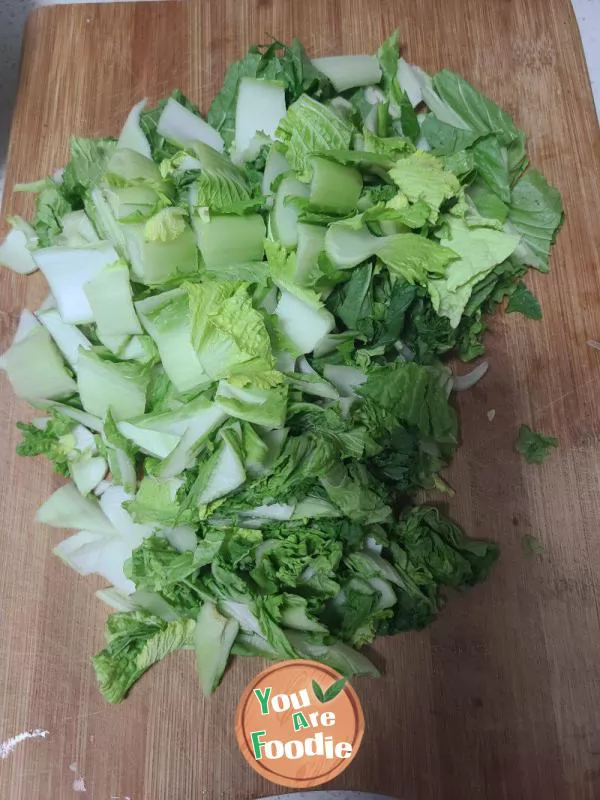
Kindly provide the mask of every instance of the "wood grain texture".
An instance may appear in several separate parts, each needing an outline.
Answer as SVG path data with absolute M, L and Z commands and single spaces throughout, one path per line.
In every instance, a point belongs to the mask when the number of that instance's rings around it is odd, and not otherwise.
M 430 630 L 376 643 L 387 670 L 383 680 L 355 682 L 365 709 L 367 734 L 357 759 L 331 786 L 377 791 L 420 800 L 538 800 L 593 800 L 600 797 L 600 354 L 584 343 L 600 334 L 600 185 L 597 124 L 576 24 L 568 0 L 424 0 L 394 3 L 387 0 L 207 0 L 193 4 L 168 3 L 47 8 L 34 13 L 27 26 L 21 80 L 10 145 L 5 212 L 29 212 L 30 199 L 10 192 L 14 181 L 33 179 L 65 163 L 69 134 L 116 134 L 132 103 L 146 95 L 153 101 L 178 86 L 206 110 L 228 63 L 269 32 L 286 41 L 297 34 L 313 55 L 372 51 L 393 28 L 401 26 L 409 58 L 431 72 L 446 65 L 460 72 L 509 111 L 527 133 L 531 159 L 563 193 L 567 216 L 551 261 L 551 274 L 530 279 L 546 313 L 540 324 L 501 314 L 490 323 L 488 343 L 492 367 L 486 379 L 460 399 L 464 443 L 448 477 L 458 492 L 449 509 L 470 533 L 500 540 L 503 555 L 488 584 L 455 598 Z M 89 657 L 101 646 L 105 610 L 94 597 L 95 579 L 77 577 L 50 554 L 61 533 L 35 524 L 34 511 L 58 484 L 45 461 L 17 459 L 15 422 L 30 414 L 0 377 L 0 543 L 0 740 L 32 727 L 49 729 L 49 738 L 22 743 L 0 766 L 0 797 L 7 800 L 62 800 L 73 796 L 73 778 L 83 776 L 89 800 L 188 800 L 192 798 L 246 800 L 273 793 L 273 787 L 250 770 L 234 742 L 234 711 L 243 687 L 264 663 L 236 659 L 219 691 L 207 701 L 199 695 L 191 653 L 175 654 L 144 677 L 123 705 L 107 706 L 95 688 Z M 35 307 L 45 294 L 42 277 L 20 278 L 4 272 L 0 277 L 0 349 L 9 344 L 21 307 Z M 560 437 L 561 448 L 543 467 L 527 466 L 512 450 L 517 427 L 522 421 Z M 524 533 L 535 534 L 546 547 L 542 556 L 526 559 L 520 544 Z M 490 408 L 497 410 L 492 424 L 485 415 Z

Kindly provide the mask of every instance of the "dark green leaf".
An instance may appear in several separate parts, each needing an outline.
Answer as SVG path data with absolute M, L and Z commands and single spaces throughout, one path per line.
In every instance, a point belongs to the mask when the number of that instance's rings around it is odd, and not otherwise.
M 468 190 L 468 194 L 473 201 L 478 211 L 481 216 L 492 219 L 496 219 L 500 222 L 504 222 L 508 215 L 508 207 L 502 201 L 499 196 L 490 189 L 487 184 L 480 180 L 475 180 Z
M 529 290 L 521 280 L 517 285 L 515 290 L 511 295 L 506 309 L 508 313 L 518 312 L 531 319 L 538 320 L 542 319 L 543 315 L 540 305 L 537 299 Z
M 509 115 L 501 109 L 491 100 L 479 92 L 467 81 L 459 75 L 445 68 L 433 77 L 433 87 L 439 95 L 458 115 L 466 124 L 471 131 L 484 135 L 493 133 L 497 135 L 501 144 L 507 147 L 519 139 L 521 133 L 515 126 Z
M 534 556 L 543 553 L 545 548 L 538 538 L 531 534 L 524 534 L 521 541 L 523 551 L 526 556 Z
M 563 217 L 562 199 L 558 190 L 548 184 L 544 177 L 536 170 L 529 170 L 513 187 L 508 217 L 508 222 L 511 230 L 515 230 L 524 238 L 514 254 L 523 264 L 534 267 L 543 272 L 548 271 L 548 261 L 550 248 Z
M 420 127 L 416 113 L 406 93 L 400 89 L 396 78 L 395 84 L 396 90 L 396 100 L 399 101 L 401 130 L 402 134 L 410 139 L 413 143 L 417 142 L 420 136 Z
M 430 113 L 425 118 L 421 127 L 422 133 L 436 155 L 449 155 L 470 147 L 480 138 L 481 134 L 474 131 L 454 127 L 437 119 L 434 115 Z
M 478 140 L 472 149 L 475 165 L 479 175 L 491 190 L 505 203 L 509 203 L 511 198 L 510 179 L 505 148 L 501 146 L 497 136 L 487 136 Z
M 523 456 L 528 463 L 540 464 L 544 462 L 554 448 L 558 447 L 558 439 L 552 436 L 547 436 L 533 431 L 529 425 L 522 424 L 519 429 L 515 446 L 517 451 Z

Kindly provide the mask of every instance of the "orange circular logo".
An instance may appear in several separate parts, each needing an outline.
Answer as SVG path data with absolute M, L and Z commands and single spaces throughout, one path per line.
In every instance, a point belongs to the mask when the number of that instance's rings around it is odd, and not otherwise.
M 246 689 L 239 703 L 236 716 L 236 736 L 243 755 L 251 766 L 261 775 L 276 784 L 297 788 L 306 788 L 318 786 L 331 780 L 343 771 L 356 755 L 364 733 L 364 718 L 359 699 L 354 690 L 339 673 L 323 664 L 306 660 L 294 660 L 277 663 L 256 676 Z

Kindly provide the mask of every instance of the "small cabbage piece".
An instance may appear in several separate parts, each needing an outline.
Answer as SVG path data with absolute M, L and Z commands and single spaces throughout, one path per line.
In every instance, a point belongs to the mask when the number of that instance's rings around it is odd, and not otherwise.
M 519 428 L 518 434 L 515 446 L 516 450 L 523 456 L 528 463 L 542 464 L 559 444 L 558 439 L 552 436 L 547 436 L 534 431 L 530 426 L 523 424 Z
M 357 396 L 356 389 L 367 381 L 367 375 L 362 371 L 352 366 L 333 364 L 325 364 L 323 371 L 324 377 L 336 387 L 342 396 L 348 397 Z
M 148 242 L 168 242 L 173 241 L 185 232 L 186 228 L 185 218 L 186 216 L 186 211 L 178 206 L 170 206 L 160 210 L 147 220 L 144 226 L 144 234 Z
M 198 246 L 205 264 L 209 269 L 215 269 L 221 267 L 230 267 L 236 264 L 262 260 L 264 252 L 265 227 L 261 216 L 257 214 L 243 216 L 213 216 L 206 220 L 199 217 L 192 218 Z
M 103 421 L 99 418 L 82 410 L 60 402 L 54 401 L 36 402 L 36 406 L 49 411 L 50 413 L 55 412 L 60 414 L 79 423 L 90 430 L 95 432 L 102 433 L 104 426 Z
M 79 492 L 84 496 L 90 493 L 97 487 L 107 474 L 108 468 L 108 462 L 102 455 L 94 455 L 90 453 L 72 462 L 69 469 L 70 474 Z
M 8 220 L 13 227 L 0 245 L 0 265 L 8 268 L 19 274 L 29 274 L 37 270 L 38 266 L 31 252 L 37 243 L 37 236 L 34 229 L 23 220 L 17 217 L 13 217 Z
M 367 55 L 350 55 L 346 56 L 336 56 L 317 58 L 312 60 L 313 65 L 321 72 L 329 78 L 338 93 L 354 87 L 371 85 L 379 83 L 382 75 L 378 60 L 375 56 Z
M 18 328 L 11 345 L 0 358 L 0 368 L 6 372 L 15 394 L 26 400 L 51 399 L 69 396 L 76 390 L 75 382 L 67 370 L 60 354 L 47 329 L 39 323 L 31 312 L 24 310 L 21 315 Z
M 81 529 L 101 534 L 105 536 L 112 536 L 116 534 L 116 530 L 104 513 L 95 499 L 83 498 L 73 483 L 68 483 L 55 491 L 47 501 L 41 506 L 36 515 L 36 521 L 60 528 L 70 528 Z
M 93 322 L 94 316 L 83 287 L 106 267 L 116 262 L 119 257 L 113 246 L 105 242 L 86 247 L 72 248 L 61 246 L 55 246 L 35 251 L 35 260 L 46 279 L 56 300 L 63 322 L 77 324 Z
M 179 443 L 182 436 L 165 430 L 153 428 L 153 421 L 151 415 L 128 421 L 123 420 L 117 423 L 117 427 L 120 433 L 140 448 L 142 452 L 160 459 L 166 458 Z M 160 424 L 157 419 L 156 424 Z
M 302 223 L 297 226 L 298 242 L 293 280 L 297 286 L 309 286 L 316 272 L 319 273 L 319 256 L 325 249 L 325 243 L 326 227 Z
M 297 360 L 296 369 L 298 371 L 288 373 L 287 380 L 291 388 L 298 390 L 306 394 L 333 400 L 339 400 L 339 394 L 334 386 L 318 374 L 316 370 L 312 369 L 305 358 L 302 357 Z
M 185 149 L 193 150 L 196 142 L 205 144 L 220 152 L 224 149 L 224 143 L 220 134 L 208 123 L 171 97 L 167 102 L 157 123 L 157 133 L 169 141 Z
M 449 238 L 441 238 L 441 245 L 451 249 L 460 257 L 449 264 L 444 278 L 430 281 L 428 287 L 434 308 L 440 316 L 448 317 L 453 328 L 457 327 L 475 284 L 492 271 L 495 266 L 502 263 L 514 252 L 520 241 L 519 237 L 487 227 L 468 227 L 466 223 L 458 219 L 448 219 Z
M 95 531 L 83 530 L 62 541 L 53 549 L 53 553 L 57 556 L 68 566 L 80 575 L 99 574 L 125 594 L 131 592 L 134 587 L 126 578 L 123 571 L 123 564 L 131 552 L 131 548 L 116 535 L 109 536 Z
M 227 429 L 219 432 L 219 442 L 215 450 L 209 458 L 200 464 L 198 471 L 198 476 L 190 492 L 197 506 L 202 507 L 231 493 L 244 483 L 246 479 L 246 474 L 243 459 L 243 455 L 239 440 L 234 429 Z
M 269 219 L 271 233 L 275 239 L 288 249 L 296 246 L 298 241 L 298 222 L 300 211 L 299 207 L 292 202 L 294 198 L 308 198 L 310 193 L 310 187 L 291 175 L 283 177 L 278 186 Z
M 31 423 L 18 422 L 17 427 L 23 436 L 17 447 L 17 453 L 22 456 L 30 456 L 45 455 L 53 465 L 54 471 L 66 477 L 69 473 L 70 460 L 73 454 L 81 455 L 80 444 L 78 434 L 82 431 L 89 434 L 86 429 L 76 425 L 74 421 L 56 412 L 51 416 L 35 420 Z
M 319 342 L 333 329 L 335 322 L 333 316 L 323 305 L 317 293 L 302 286 L 299 280 L 296 254 L 288 252 L 274 241 L 268 241 L 265 246 L 268 261 L 272 279 L 281 292 L 280 296 L 274 311 L 282 331 L 289 343 L 295 355 L 302 355 L 313 351 Z
M 115 189 L 131 187 L 135 188 L 144 186 L 168 192 L 170 187 L 162 178 L 159 167 L 149 158 L 132 149 L 122 147 L 114 150 L 105 165 L 104 178 L 108 185 Z
M 459 129 L 469 130 L 469 126 L 453 108 L 439 96 L 434 87 L 434 83 L 431 77 L 420 68 L 413 65 L 413 73 L 416 78 L 419 85 L 423 100 L 436 118 L 442 122 Z
M 281 294 L 275 311 L 280 327 L 293 346 L 296 354 L 300 355 L 312 352 L 320 340 L 324 338 L 334 327 L 335 321 L 332 315 L 327 309 L 316 307 L 289 291 L 283 290 Z
M 398 60 L 397 77 L 400 87 L 407 95 L 413 107 L 417 107 L 423 100 L 423 94 L 419 77 L 415 72 L 413 66 L 407 63 L 401 56 Z
M 236 620 L 222 616 L 218 611 L 214 603 L 207 601 L 202 606 L 197 617 L 194 635 L 194 641 L 198 674 L 203 691 L 205 695 L 211 694 L 219 684 L 228 662 L 231 649 L 239 630 L 239 624 Z
M 189 224 L 178 214 L 174 214 L 177 220 L 176 227 L 170 226 L 169 236 L 164 240 L 156 235 L 156 218 L 151 218 L 144 224 L 129 224 L 121 226 L 133 273 L 137 281 L 150 286 L 162 284 L 172 279 L 196 273 L 199 265 L 198 252 L 194 232 Z
M 289 107 L 276 132 L 276 136 L 283 144 L 286 157 L 292 167 L 302 178 L 310 176 L 309 158 L 316 153 L 322 153 L 328 150 L 345 150 L 349 149 L 353 131 L 352 127 L 324 105 L 304 94 Z
M 285 92 L 284 85 L 280 82 L 246 77 L 241 80 L 239 85 L 236 109 L 235 138 L 235 153 L 242 155 L 250 146 L 254 138 L 259 132 L 269 137 L 273 138 L 281 120 L 286 113 Z
M 282 379 L 275 374 L 270 338 L 263 315 L 253 307 L 246 285 L 233 282 L 206 282 L 199 284 L 187 284 L 189 300 L 192 342 L 197 358 L 205 372 L 213 380 L 239 375 L 249 376 L 255 375 L 269 382 L 271 374 L 276 383 Z
M 103 419 L 110 410 L 115 420 L 127 419 L 144 413 L 146 402 L 146 392 L 150 377 L 149 371 L 145 366 L 127 362 L 115 362 L 104 359 L 91 350 L 81 349 L 78 362 L 77 386 L 84 410 Z
M 140 124 L 140 116 L 146 105 L 145 99 L 133 106 L 127 118 L 120 135 L 117 145 L 118 148 L 126 148 L 137 152 L 149 159 L 151 158 L 151 151 L 149 142 L 142 130 Z
M 154 526 L 139 524 L 134 521 L 125 506 L 133 497 L 122 486 L 114 485 L 109 485 L 100 496 L 99 503 L 102 510 L 120 535 L 126 538 L 134 547 L 138 547 L 144 539 L 152 534 Z
M 130 334 L 142 334 L 142 328 L 135 312 L 132 299 L 132 292 L 129 277 L 129 270 L 126 263 L 119 261 L 106 267 L 84 285 L 83 289 L 93 313 L 99 334 L 104 337 L 109 336 L 120 336 Z
M 549 254 L 552 243 L 563 218 L 563 206 L 559 191 L 548 184 L 544 177 L 536 170 L 531 169 L 513 186 L 505 231 L 522 236 L 513 256 L 521 263 L 532 266 L 543 272 L 547 271 Z
M 262 182 L 262 191 L 263 195 L 268 196 L 273 194 L 273 183 L 279 176 L 290 171 L 290 166 L 286 158 L 276 146 L 271 146 L 265 164 Z
M 59 190 L 66 190 L 67 194 L 84 195 L 86 191 L 99 183 L 105 171 L 107 164 L 114 154 L 117 142 L 112 137 L 91 138 L 72 136 L 70 140 L 70 156 L 69 161 L 62 174 L 62 180 L 57 181 Z M 66 213 L 56 214 L 57 219 L 64 220 Z
M 415 203 L 419 201 L 426 203 L 430 210 L 429 221 L 436 222 L 440 208 L 443 202 L 457 196 L 460 191 L 460 184 L 456 176 L 445 168 L 442 160 L 431 154 L 420 151 L 398 160 L 396 164 L 390 171 L 390 176 L 409 201 Z
M 400 276 L 410 283 L 426 285 L 429 276 L 444 276 L 449 264 L 460 257 L 445 241 L 443 246 L 434 241 L 413 233 L 400 233 L 387 236 L 376 236 L 370 232 L 366 226 L 357 227 L 347 221 L 332 224 L 328 229 L 325 239 L 325 250 L 336 266 L 345 269 L 354 267 L 376 255 L 385 263 L 391 274 Z
M 125 234 L 125 226 L 118 222 L 107 198 L 108 192 L 106 188 L 98 186 L 91 189 L 87 195 L 85 207 L 87 216 L 104 239 L 110 242 L 121 257 L 128 257 L 128 249 Z
M 101 240 L 90 219 L 84 210 L 77 210 L 64 215 L 61 220 L 62 228 L 62 233 L 55 237 L 55 244 L 71 247 L 77 247 L 98 244 Z
M 311 204 L 323 211 L 341 215 L 350 213 L 355 209 L 363 187 L 363 183 L 360 173 L 352 167 L 344 166 L 320 157 L 312 157 L 309 162 L 312 172 L 309 199 Z
M 109 484 L 101 494 L 100 501 L 101 512 L 110 527 L 109 531 L 101 532 L 87 528 L 61 542 L 54 551 L 64 562 L 81 574 L 97 573 L 124 594 L 128 595 L 134 591 L 135 585 L 127 576 L 126 566 L 133 552 L 152 531 L 152 527 L 135 524 L 123 506 L 123 502 L 131 497 L 122 487 Z M 88 500 L 89 506 L 80 510 L 77 519 L 91 516 L 95 507 L 93 500 Z M 75 512 L 78 511 L 76 504 L 72 502 Z
M 106 631 L 107 647 L 96 655 L 92 660 L 101 693 L 111 703 L 121 702 L 134 684 L 144 673 L 147 669 L 170 653 L 190 645 L 193 640 L 196 622 L 190 619 L 180 619 L 168 622 L 161 618 L 147 612 L 139 610 L 130 612 L 112 614 L 107 620 Z
M 206 208 L 213 214 L 243 214 L 255 208 L 258 200 L 252 198 L 250 189 L 245 173 L 226 156 L 205 145 L 197 144 L 195 148 L 196 157 L 189 167 L 193 172 L 193 179 L 188 187 L 188 200 L 191 212 L 197 210 L 206 219 Z M 190 158 L 180 154 L 175 160 L 181 159 L 181 165 Z
M 177 446 L 185 435 L 191 432 L 192 441 L 188 445 L 191 453 L 191 446 L 199 446 L 201 439 L 206 438 L 225 418 L 224 413 L 215 404 L 201 396 L 177 409 L 150 414 L 116 423 L 120 433 L 147 453 L 161 459 L 166 458 Z
M 259 425 L 269 430 L 274 430 L 284 426 L 287 407 L 287 387 L 282 385 L 266 388 L 259 386 L 248 385 L 241 387 L 226 381 L 220 380 L 214 401 L 230 416 Z
M 57 346 L 70 366 L 75 370 L 77 366 L 80 348 L 87 349 L 92 347 L 91 343 L 77 326 L 63 322 L 62 318 L 58 310 L 53 307 L 37 312 L 37 318 L 48 331 Z
M 372 677 L 379 677 L 379 671 L 366 656 L 349 646 L 341 642 L 336 642 L 332 644 L 326 644 L 324 638 L 318 634 L 304 633 L 289 631 L 288 637 L 292 645 L 301 657 L 322 662 L 349 678 L 355 675 L 366 675 Z
M 144 476 L 140 482 L 135 497 L 127 502 L 127 509 L 131 516 L 136 522 L 164 526 L 173 527 L 183 523 L 191 522 L 193 517 L 189 514 L 185 514 L 177 497 L 181 484 L 181 480 L 159 480 L 151 476 Z
M 188 294 L 182 289 L 175 289 L 152 296 L 135 304 L 136 310 L 146 331 L 156 343 L 164 370 L 179 392 L 186 392 L 207 385 L 210 381 L 198 359 L 191 340 L 191 318 Z
M 191 415 L 185 430 L 177 445 L 163 461 L 159 470 L 159 477 L 165 481 L 174 478 L 193 465 L 194 461 L 211 435 L 225 420 L 227 415 L 220 405 L 206 402 L 204 407 L 200 407 Z

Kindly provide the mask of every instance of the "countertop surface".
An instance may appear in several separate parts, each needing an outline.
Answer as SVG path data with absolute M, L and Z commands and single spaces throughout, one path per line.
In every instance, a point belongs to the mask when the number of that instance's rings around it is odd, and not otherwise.
M 545 312 L 539 323 L 515 314 L 494 316 L 486 341 L 490 370 L 483 381 L 456 399 L 462 421 L 461 446 L 446 479 L 456 491 L 446 510 L 470 534 L 500 542 L 502 554 L 487 583 L 452 598 L 435 624 L 422 631 L 378 639 L 370 654 L 385 671 L 381 681 L 355 681 L 365 716 L 365 739 L 354 761 L 330 788 L 369 791 L 411 800 L 531 800 L 589 800 L 600 797 L 600 679 L 600 535 L 600 357 L 586 342 L 600 335 L 600 261 L 598 125 L 575 17 L 567 0 L 303 0 L 198 0 L 194 1 L 45 8 L 28 23 L 7 171 L 7 185 L 43 174 L 66 160 L 69 134 L 98 135 L 116 131 L 136 99 L 148 96 L 151 103 L 175 85 L 206 109 L 229 63 L 267 31 L 286 41 L 298 34 L 312 53 L 372 52 L 395 25 L 403 25 L 408 57 L 430 72 L 449 64 L 514 115 L 526 135 L 531 162 L 562 192 L 566 213 L 546 277 L 534 271 L 526 279 Z M 277 793 L 278 789 L 248 767 L 235 741 L 233 712 L 245 687 L 265 663 L 236 657 L 216 695 L 206 700 L 198 690 L 192 652 L 174 654 L 144 677 L 121 706 L 108 706 L 96 688 L 88 658 L 102 646 L 106 609 L 93 597 L 101 579 L 72 574 L 50 550 L 65 534 L 34 523 L 35 511 L 60 483 L 47 462 L 16 457 L 17 423 L 27 412 L 3 378 L 0 382 L 0 537 L 3 561 L 0 576 L 0 735 L 8 755 L 0 764 L 0 797 L 12 800 L 94 800 L 233 800 L 252 800 Z M 47 292 L 42 274 L 26 278 L 0 271 L 0 352 L 11 340 L 21 308 L 37 308 Z M 560 439 L 559 449 L 542 465 L 528 465 L 513 448 L 520 423 Z M 5 214 L 28 214 L 32 197 L 7 192 Z M 532 535 L 540 542 L 539 554 L 525 554 L 523 544 Z

